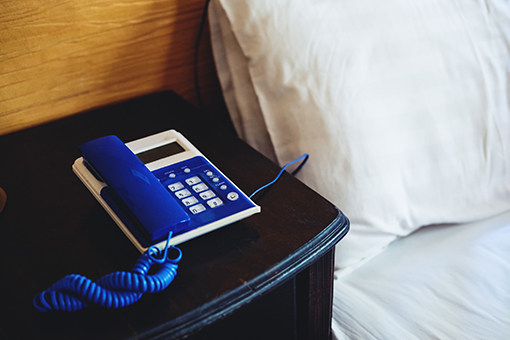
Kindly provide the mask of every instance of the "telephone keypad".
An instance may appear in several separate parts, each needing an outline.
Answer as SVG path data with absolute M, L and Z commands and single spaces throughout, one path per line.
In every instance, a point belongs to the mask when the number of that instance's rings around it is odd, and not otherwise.
M 224 204 L 223 200 L 217 196 L 215 192 L 211 189 L 209 185 L 202 181 L 200 177 L 196 175 L 174 183 L 167 186 L 170 191 L 174 192 L 175 196 L 180 199 L 183 205 L 187 207 L 191 213 L 196 214 L 206 211 L 208 206 L 209 208 L 215 208 Z M 210 177 L 214 183 L 218 183 L 221 180 L 217 177 L 213 177 L 214 175 L 213 171 L 208 170 L 205 174 Z M 194 197 L 194 193 L 198 194 L 201 200 L 207 202 L 207 206 L 203 205 L 195 195 Z M 227 186 L 223 183 L 219 188 L 222 190 L 226 190 Z
M 175 178 L 176 182 L 167 185 L 168 190 L 172 192 L 182 205 L 188 208 L 191 213 L 195 215 L 221 206 L 230 205 L 229 201 L 233 202 L 238 200 L 239 196 L 237 192 L 232 190 L 232 188 L 226 180 L 219 174 L 208 167 L 203 168 L 199 171 L 193 170 L 189 167 L 174 167 L 179 169 L 177 173 L 172 169 L 160 172 L 161 175 L 166 177 L 160 177 L 161 181 Z

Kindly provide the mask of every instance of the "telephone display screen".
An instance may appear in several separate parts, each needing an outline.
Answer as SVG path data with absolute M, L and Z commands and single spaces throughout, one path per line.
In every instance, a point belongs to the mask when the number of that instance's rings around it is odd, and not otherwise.
M 171 142 L 173 143 L 166 144 L 162 146 L 143 152 L 137 154 L 137 157 L 145 164 L 147 164 L 157 160 L 177 154 L 186 151 L 176 142 Z

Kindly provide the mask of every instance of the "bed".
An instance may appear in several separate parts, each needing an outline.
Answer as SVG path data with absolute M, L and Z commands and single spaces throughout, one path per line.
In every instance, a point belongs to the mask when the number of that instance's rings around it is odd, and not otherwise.
M 209 9 L 209 20 L 214 58 L 225 100 L 238 135 L 268 157 L 282 165 L 304 153 L 310 153 L 310 160 L 298 175 L 300 179 L 337 205 L 351 220 L 351 231 L 336 249 L 332 331 L 335 339 L 507 339 L 510 335 L 510 79 L 510 3 L 499 0 L 378 1 L 244 0 L 212 0 Z

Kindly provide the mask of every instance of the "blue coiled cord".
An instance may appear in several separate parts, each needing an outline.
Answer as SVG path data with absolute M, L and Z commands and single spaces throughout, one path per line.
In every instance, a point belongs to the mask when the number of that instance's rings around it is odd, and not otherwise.
M 153 245 L 140 257 L 130 272 L 117 272 L 109 274 L 94 282 L 84 276 L 75 274 L 68 275 L 54 284 L 50 288 L 34 296 L 33 303 L 39 312 L 46 312 L 51 310 L 70 311 L 76 311 L 82 309 L 91 304 L 109 308 L 120 308 L 130 305 L 139 300 L 144 293 L 155 293 L 164 290 L 173 280 L 176 275 L 177 263 L 182 257 L 182 252 L 177 247 L 171 247 L 179 252 L 178 257 L 174 259 L 168 258 L 168 242 L 171 236 L 170 232 L 164 253 Z M 156 262 L 160 266 L 156 273 L 148 275 L 150 269 Z

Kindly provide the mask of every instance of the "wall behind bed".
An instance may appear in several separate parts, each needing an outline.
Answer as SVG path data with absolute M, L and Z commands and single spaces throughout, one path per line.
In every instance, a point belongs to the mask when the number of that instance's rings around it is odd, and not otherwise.
M 15 131 L 87 110 L 149 93 L 170 89 L 197 105 L 194 86 L 193 71 L 194 47 L 205 0 L 145 0 L 135 1 L 101 0 L 84 1 L 78 0 L 2 0 L 0 4 L 0 135 Z M 200 46 L 199 67 L 200 83 L 205 106 L 213 109 L 222 105 L 221 94 L 211 55 L 207 27 Z

